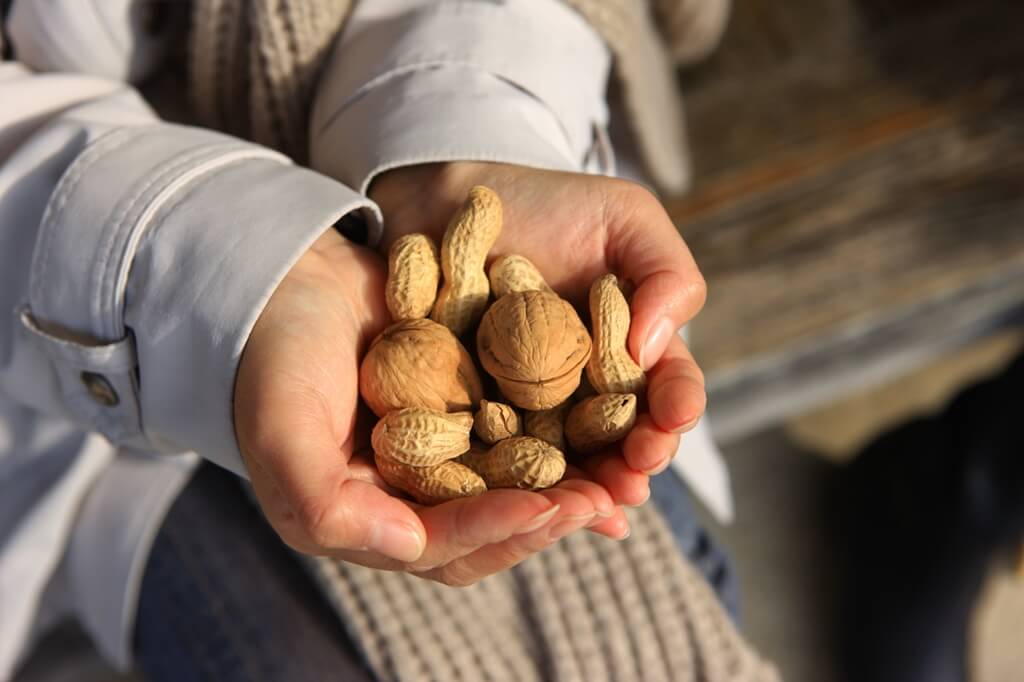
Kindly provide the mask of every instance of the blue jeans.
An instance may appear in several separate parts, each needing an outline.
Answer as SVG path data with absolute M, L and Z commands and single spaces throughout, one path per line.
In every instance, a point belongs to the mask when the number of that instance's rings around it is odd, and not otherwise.
M 299 682 L 329 680 L 368 682 L 372 678 L 335 615 L 290 552 L 274 534 L 231 475 L 212 466 L 203 466 L 172 508 L 154 544 L 142 586 L 135 632 L 136 661 L 149 682 Z M 684 485 L 671 473 L 654 478 L 651 497 L 670 522 L 682 548 L 711 581 L 731 613 L 735 613 L 736 591 L 732 572 L 723 553 L 717 549 L 698 522 Z

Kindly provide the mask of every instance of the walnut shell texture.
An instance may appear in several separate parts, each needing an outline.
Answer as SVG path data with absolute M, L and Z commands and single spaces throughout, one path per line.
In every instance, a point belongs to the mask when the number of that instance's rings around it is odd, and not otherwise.
M 379 418 L 395 410 L 410 407 L 420 407 L 447 412 L 475 410 L 484 394 L 479 374 L 469 354 L 452 332 L 442 325 L 427 319 L 411 319 L 398 322 L 385 329 L 372 343 L 360 367 L 359 378 L 360 393 L 367 404 Z
M 582 372 L 590 356 L 592 345 L 590 335 L 571 304 L 552 293 L 540 291 L 512 292 L 497 300 L 486 312 L 477 331 L 477 348 L 483 368 L 495 379 L 506 398 L 518 407 L 529 410 L 540 410 L 554 407 L 570 396 L 579 384 Z
M 556 448 L 537 438 L 518 436 L 499 441 L 488 452 L 475 447 L 460 458 L 461 462 L 479 474 L 489 488 L 517 488 L 529 490 L 539 490 L 553 486 L 564 476 L 566 465 L 564 454 Z

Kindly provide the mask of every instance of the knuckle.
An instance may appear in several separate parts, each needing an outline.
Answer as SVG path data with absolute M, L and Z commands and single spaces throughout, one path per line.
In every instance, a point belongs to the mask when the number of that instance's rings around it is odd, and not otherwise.
M 309 543 L 317 547 L 325 548 L 331 546 L 332 540 L 331 507 L 319 498 L 309 498 L 304 500 L 297 506 L 296 517 L 299 526 L 308 539 Z

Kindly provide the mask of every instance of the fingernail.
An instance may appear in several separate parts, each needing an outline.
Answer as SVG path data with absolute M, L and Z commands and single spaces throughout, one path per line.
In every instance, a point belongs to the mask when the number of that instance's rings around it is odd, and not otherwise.
M 624 532 L 620 538 L 619 537 L 619 541 L 621 541 L 625 540 L 630 537 L 631 533 L 631 528 L 627 525 Z
M 660 318 L 652 327 L 641 349 L 639 363 L 645 371 L 649 370 L 662 355 L 675 331 L 673 323 L 668 318 Z
M 584 514 L 568 516 L 561 520 L 551 528 L 548 534 L 549 541 L 553 542 L 583 527 L 593 518 L 594 514 Z
M 671 458 L 666 458 L 656 466 L 650 469 L 643 472 L 649 476 L 654 476 L 661 473 L 667 469 L 671 462 Z
M 518 530 L 516 534 L 523 534 L 535 531 L 542 527 L 554 517 L 560 509 L 560 505 L 554 504 L 552 507 L 537 515 Z
M 678 427 L 672 429 L 672 433 L 683 433 L 688 431 L 692 429 L 700 422 L 701 416 L 695 418 Z
M 372 529 L 367 549 L 384 555 L 402 562 L 409 562 L 414 561 L 422 555 L 425 547 L 425 540 L 420 532 L 412 527 L 400 521 L 384 520 L 376 523 Z

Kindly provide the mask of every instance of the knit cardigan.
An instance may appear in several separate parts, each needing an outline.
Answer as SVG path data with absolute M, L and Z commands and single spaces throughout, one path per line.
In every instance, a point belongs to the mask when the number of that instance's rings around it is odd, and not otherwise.
M 299 160 L 307 158 L 307 122 L 318 71 L 351 6 L 351 0 L 196 0 L 193 14 L 189 70 L 196 113 L 204 125 L 234 133 L 285 152 Z M 651 0 L 650 4 L 636 0 L 566 0 L 602 36 L 614 56 L 615 70 L 638 150 L 654 183 L 668 193 L 679 193 L 689 186 L 690 174 L 684 115 L 676 85 L 674 67 L 702 58 L 715 47 L 724 29 L 731 0 Z

